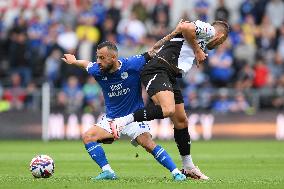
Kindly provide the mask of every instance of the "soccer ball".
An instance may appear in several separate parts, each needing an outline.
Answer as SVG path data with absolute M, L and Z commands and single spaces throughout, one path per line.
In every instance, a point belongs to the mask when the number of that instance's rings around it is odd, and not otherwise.
M 53 175 L 55 166 L 54 163 L 53 159 L 47 155 L 38 155 L 31 160 L 30 165 L 30 170 L 32 174 L 35 178 L 48 178 Z

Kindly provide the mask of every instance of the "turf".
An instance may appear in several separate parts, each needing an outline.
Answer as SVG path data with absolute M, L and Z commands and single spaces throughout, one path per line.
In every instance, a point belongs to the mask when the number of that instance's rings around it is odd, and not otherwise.
M 111 145 L 103 145 L 109 161 L 119 178 L 119 180 L 94 182 L 89 179 L 90 176 L 96 176 L 100 171 L 98 167 L 90 158 L 86 152 L 82 143 L 78 141 L 61 141 L 45 143 L 38 141 L 0 141 L 0 188 L 6 189 L 10 188 L 31 189 L 38 188 L 43 189 L 68 188 L 101 189 L 105 188 L 142 189 L 160 188 L 164 189 L 177 188 L 199 188 L 238 188 L 284 188 L 284 142 L 270 141 L 237 141 L 225 141 L 193 142 L 193 147 L 192 152 L 195 162 L 207 175 L 211 177 L 211 180 L 203 182 L 190 180 L 180 183 L 172 181 L 171 175 L 162 167 L 157 163 L 151 155 L 147 153 L 140 147 L 136 148 L 132 147 L 128 141 L 120 141 Z M 55 160 L 55 173 L 51 178 L 45 179 L 34 179 L 29 171 L 29 166 L 30 160 L 37 154 L 48 154 Z M 178 166 L 181 165 L 177 149 L 173 141 L 163 142 L 158 141 L 171 155 Z

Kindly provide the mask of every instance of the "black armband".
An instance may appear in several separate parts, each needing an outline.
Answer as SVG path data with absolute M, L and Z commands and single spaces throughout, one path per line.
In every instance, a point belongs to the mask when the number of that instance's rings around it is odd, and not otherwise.
M 142 54 L 142 57 L 143 55 L 146 61 L 147 62 L 153 58 L 148 54 L 150 53 L 146 52 Z

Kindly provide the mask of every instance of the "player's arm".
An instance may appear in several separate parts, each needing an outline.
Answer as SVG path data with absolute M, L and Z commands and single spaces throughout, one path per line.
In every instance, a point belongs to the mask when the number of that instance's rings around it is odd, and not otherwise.
M 183 35 L 186 40 L 191 46 L 195 54 L 195 57 L 198 64 L 201 63 L 203 63 L 208 55 L 204 53 L 202 49 L 199 46 L 197 40 L 196 31 L 196 27 L 194 23 L 187 23 L 189 22 L 182 24 L 181 29 L 181 31 Z
M 63 58 L 61 58 L 62 60 L 68 64 L 72 64 L 77 66 L 83 69 L 86 69 L 88 67 L 89 61 L 85 60 L 77 60 L 75 56 L 71 54 L 65 54 L 64 53 Z
M 185 23 L 189 23 L 189 22 L 181 20 L 176 27 L 172 32 L 155 43 L 153 47 L 147 52 L 148 54 L 151 58 L 155 56 L 158 52 L 159 50 L 165 43 L 166 42 L 170 40 L 175 36 L 180 33 L 181 33 L 181 29 L 183 24 Z

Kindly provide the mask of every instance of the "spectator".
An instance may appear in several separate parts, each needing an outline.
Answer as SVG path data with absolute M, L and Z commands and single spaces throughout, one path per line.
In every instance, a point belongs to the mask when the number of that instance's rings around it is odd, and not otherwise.
M 272 51 L 276 48 L 276 41 L 275 43 L 276 35 L 276 31 L 272 24 L 267 16 L 264 16 L 261 24 L 259 28 L 260 28 L 260 35 L 256 37 L 256 42 L 258 49 L 263 56 L 265 57 Z
M 262 20 L 264 15 L 265 15 L 265 10 L 266 6 L 269 1 L 265 0 L 256 0 L 258 1 L 254 1 L 254 3 L 253 14 L 255 19 L 255 23 L 258 25 L 260 24 Z
M 245 64 L 243 68 L 238 72 L 237 76 L 236 89 L 240 90 L 244 90 L 249 89 L 252 87 L 254 78 L 254 71 L 250 65 L 249 64 Z
M 123 19 L 119 22 L 117 30 L 118 30 L 118 34 L 127 39 L 129 37 L 136 43 L 141 42 L 142 38 L 145 37 L 146 33 L 146 26 L 139 20 L 137 18 L 136 14 L 133 12 L 132 11 L 130 18 L 127 18 Z
M 93 2 L 92 7 L 92 12 L 94 13 L 97 20 L 97 26 L 102 26 L 104 21 L 105 21 L 106 13 L 107 11 L 105 6 L 103 2 L 103 0 L 98 0 L 94 1 L 90 1 Z
M 241 21 L 244 21 L 248 14 L 249 15 L 253 15 L 254 11 L 255 4 L 253 0 L 245 0 L 240 4 L 239 11 L 241 16 L 240 20 L 241 18 Z
M 116 5 L 116 1 L 115 0 L 111 0 L 110 3 L 110 5 L 107 11 L 107 18 L 111 19 L 113 22 L 114 27 L 112 32 L 115 33 L 117 29 L 118 24 L 121 18 L 120 10 L 118 9 Z
M 78 52 L 78 56 L 80 59 L 93 60 L 93 50 L 94 44 L 96 44 L 100 41 L 101 37 L 101 33 L 98 27 L 95 26 L 96 22 L 97 22 L 96 18 L 93 14 L 89 13 L 85 13 L 80 15 L 78 25 L 76 29 L 76 34 L 79 41 L 77 48 Z
M 269 1 L 266 7 L 265 13 L 274 27 L 277 29 L 284 23 L 284 13 L 283 15 L 284 9 L 284 2 L 281 0 L 273 0 Z
M 84 98 L 84 102 L 85 106 L 84 109 L 89 112 L 101 114 L 100 110 L 102 107 L 101 100 L 102 96 L 101 93 L 101 89 L 99 85 L 93 77 L 88 77 L 87 82 L 83 87 Z
M 263 59 L 262 58 L 258 58 L 258 60 L 256 62 L 254 69 L 254 77 L 253 86 L 256 88 L 260 88 L 264 87 L 268 84 L 269 72 L 268 68 L 265 63 Z
M 247 112 L 249 108 L 249 104 L 242 93 L 238 92 L 240 93 L 237 93 L 231 105 L 230 106 L 230 111 L 237 113 L 238 112 Z
M 29 21 L 27 30 L 28 38 L 28 47 L 29 51 L 28 61 L 31 66 L 33 69 L 33 73 L 36 74 L 34 73 L 40 74 L 41 66 L 42 68 L 41 64 L 38 63 L 41 62 L 42 62 L 42 53 L 43 48 L 42 45 L 42 41 L 43 37 L 46 32 L 46 27 L 41 23 L 39 14 L 34 11 L 33 14 L 32 18 Z
M 24 108 L 24 102 L 26 98 L 26 93 L 24 89 L 21 84 L 21 76 L 17 73 L 13 73 L 11 76 L 11 87 L 10 87 L 4 91 L 4 99 L 8 101 L 12 110 L 20 110 Z
M 245 18 L 243 25 L 242 23 L 242 27 L 244 42 L 245 44 L 254 46 L 256 44 L 255 39 L 256 36 L 259 36 L 259 32 L 257 26 L 255 24 L 254 17 L 251 15 L 247 15 Z
M 275 86 L 277 82 L 278 79 L 283 75 L 284 71 L 284 61 L 279 53 L 276 53 L 274 56 L 273 62 L 272 60 L 268 65 L 270 75 L 272 80 L 272 84 Z
M 229 52 L 228 45 L 228 43 L 224 43 L 215 51 L 213 51 L 210 55 L 209 59 L 210 71 L 210 78 L 214 85 L 218 87 L 224 87 L 228 85 L 233 74 L 233 70 L 231 66 L 232 66 L 233 61 L 232 56 Z
M 60 69 L 61 61 L 60 59 L 62 54 L 61 54 L 60 50 L 56 49 L 54 49 L 51 54 L 52 55 L 48 56 L 45 62 L 45 69 L 44 73 L 47 80 L 52 86 L 56 86 L 55 85 L 58 81 L 60 77 Z
M 73 31 L 72 26 L 66 24 L 64 32 L 58 35 L 57 42 L 60 47 L 66 52 L 69 53 L 74 54 L 77 46 L 78 44 L 78 39 L 75 32 Z
M 217 1 L 219 2 L 217 9 L 215 11 L 215 20 L 218 20 L 229 21 L 230 15 L 230 13 L 228 9 L 225 4 L 225 2 L 226 1 L 222 0 Z
M 236 69 L 239 69 L 241 66 L 242 68 L 242 62 L 244 62 L 252 66 L 255 62 L 255 60 L 256 48 L 254 44 L 247 43 L 243 35 L 240 35 L 240 40 L 241 40 L 239 44 L 234 47 L 233 52 L 235 56 Z
M 25 108 L 27 108 L 29 110 L 39 110 L 39 109 L 36 103 L 37 103 L 36 101 L 38 94 L 37 96 L 36 84 L 34 82 L 30 82 L 27 87 L 26 90 L 26 96 L 24 104 L 25 104 Z
M 187 99 L 184 101 L 188 103 L 185 103 L 185 107 L 186 107 L 190 110 L 197 110 L 201 108 L 201 105 L 199 100 L 198 95 L 196 90 L 192 90 L 188 92 L 187 95 Z
M 169 28 L 167 26 L 167 16 L 165 12 L 161 11 L 159 13 L 158 11 L 157 19 L 157 23 L 152 28 L 151 32 L 153 36 L 154 36 L 156 40 L 158 40 L 162 38 L 169 32 Z
M 279 31 L 280 34 L 277 41 L 278 42 L 277 46 L 277 50 L 278 54 L 282 57 L 283 60 L 284 58 L 284 23 L 283 23 L 280 29 L 280 33 Z
M 197 16 L 197 20 L 198 19 L 202 21 L 207 22 L 208 20 L 209 6 L 209 2 L 208 4 L 207 0 L 197 0 L 194 6 L 194 9 Z
M 170 8 L 168 3 L 164 3 L 166 2 L 162 0 L 157 0 L 155 5 L 153 9 L 152 16 L 151 16 L 153 20 L 154 25 L 156 25 L 157 24 L 159 19 L 158 18 L 158 14 L 159 16 L 160 12 L 163 12 L 166 16 L 165 23 L 166 25 L 164 26 L 168 27 L 170 22 Z
M 9 36 L 10 40 L 9 51 L 9 61 L 10 67 L 12 72 L 18 72 L 22 78 L 22 83 L 25 87 L 29 82 L 31 80 L 32 74 L 31 66 L 28 61 L 28 50 L 27 45 L 28 39 L 26 33 L 26 24 L 25 20 L 21 17 L 19 17 L 17 23 L 18 23 L 15 27 L 11 29 Z
M 148 12 L 143 2 L 141 1 L 143 0 L 137 0 L 139 1 L 135 1 L 132 7 L 132 12 L 136 13 L 134 14 L 137 15 L 137 19 L 143 22 L 145 22 L 148 18 Z
M 272 105 L 274 108 L 281 109 L 283 110 L 284 106 L 284 73 L 279 79 L 277 82 L 276 87 L 276 92 L 273 97 L 272 101 Z
M 212 108 L 213 111 L 217 113 L 225 114 L 231 111 L 232 102 L 233 101 L 229 100 L 228 93 L 228 91 L 224 89 L 223 88 L 220 92 L 219 96 L 217 98 L 213 103 Z
M 79 85 L 79 83 L 77 77 L 73 76 L 70 76 L 68 79 L 67 84 L 63 87 L 61 92 L 58 95 L 58 101 L 65 106 L 66 110 L 65 111 L 70 114 L 73 113 L 77 113 L 81 110 L 83 103 L 83 93 Z

